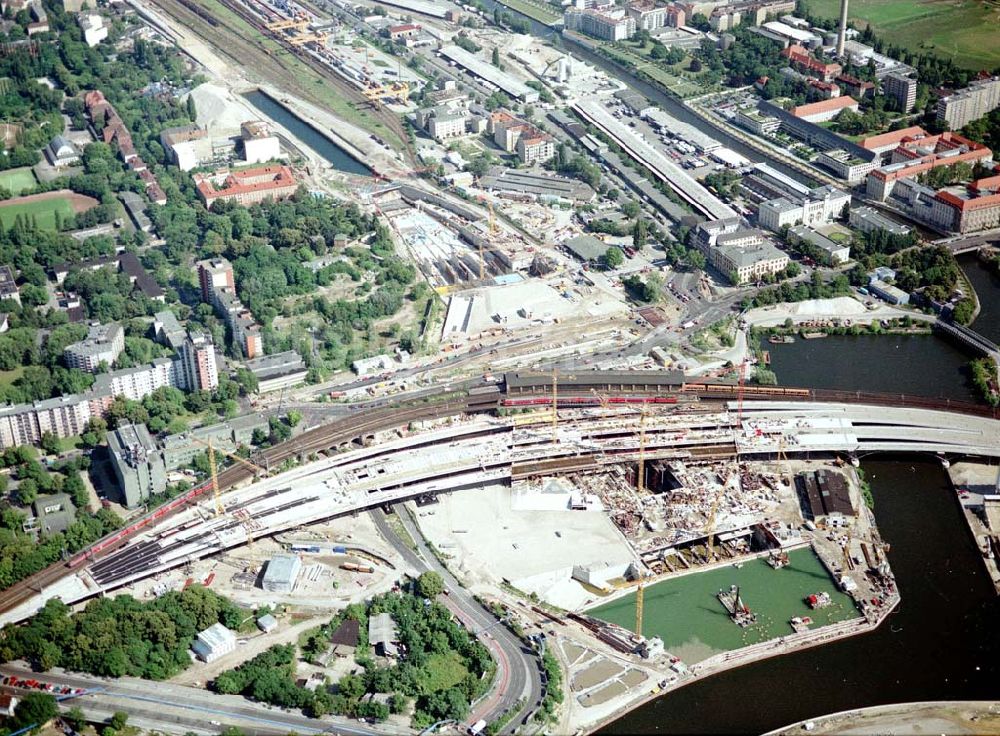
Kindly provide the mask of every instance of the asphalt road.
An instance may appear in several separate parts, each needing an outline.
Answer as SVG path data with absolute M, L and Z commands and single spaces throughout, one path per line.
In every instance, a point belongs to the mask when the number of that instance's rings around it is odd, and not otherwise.
M 501 733 L 512 733 L 538 704 L 542 694 L 540 677 L 536 656 L 526 652 L 522 643 L 488 611 L 475 600 L 472 595 L 433 555 L 402 505 L 395 505 L 394 510 L 417 546 L 417 554 L 405 544 L 387 523 L 384 512 L 377 508 L 371 512 L 377 528 L 407 562 L 417 570 L 434 570 L 441 575 L 451 594 L 440 599 L 458 616 L 465 626 L 475 633 L 490 651 L 498 665 L 496 685 L 486 697 L 474 706 L 470 723 L 480 718 L 491 722 L 515 706 L 522 697 L 526 703 Z
M 88 718 L 98 720 L 110 717 L 116 711 L 128 712 L 132 723 L 164 732 L 181 734 L 191 731 L 201 734 L 217 734 L 231 726 L 238 728 L 249 736 L 282 736 L 293 733 L 302 734 L 334 733 L 355 736 L 375 736 L 381 732 L 357 722 L 330 717 L 315 719 L 267 705 L 252 702 L 240 696 L 221 695 L 198 688 L 132 678 L 107 679 L 81 674 L 69 674 L 57 669 L 41 674 L 32 672 L 27 666 L 8 664 L 0 666 L 0 673 L 29 677 L 49 683 L 87 689 L 87 694 L 62 701 L 60 706 L 65 710 L 75 706 L 80 708 Z

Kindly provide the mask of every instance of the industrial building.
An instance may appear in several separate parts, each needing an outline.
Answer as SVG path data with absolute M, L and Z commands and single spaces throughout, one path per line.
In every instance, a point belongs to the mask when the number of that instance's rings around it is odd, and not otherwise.
M 199 659 L 206 663 L 210 663 L 235 650 L 236 646 L 236 634 L 220 623 L 215 623 L 198 634 L 196 639 L 192 646 L 192 650 Z
M 153 495 L 162 494 L 166 488 L 166 472 L 163 455 L 151 437 L 145 425 L 126 423 L 107 435 L 110 458 L 121 492 L 124 505 L 130 508 L 136 507 Z
M 212 143 L 207 131 L 194 124 L 164 129 L 159 136 L 161 144 L 168 155 L 169 160 L 183 171 L 188 171 L 201 165 L 211 160 L 213 153 Z
M 279 139 L 270 129 L 269 125 L 263 121 L 246 121 L 241 124 L 241 139 L 244 160 L 249 164 L 264 163 L 281 157 L 281 151 Z
M 268 418 L 261 414 L 249 414 L 228 421 L 175 434 L 169 435 L 162 440 L 165 467 L 168 471 L 189 465 L 196 456 L 204 452 L 209 441 L 220 451 L 235 452 L 241 445 L 250 446 L 254 430 L 268 431 Z
M 461 66 L 469 73 L 494 85 L 510 97 L 522 103 L 534 103 L 539 99 L 539 93 L 514 77 L 471 53 L 455 45 L 449 45 L 441 48 L 440 53 L 443 57 Z
M 68 367 L 82 370 L 92 373 L 97 372 L 102 366 L 106 369 L 112 367 L 120 354 L 124 349 L 124 332 L 121 326 L 116 323 L 105 325 L 95 323 L 89 326 L 87 337 L 79 342 L 70 344 L 64 348 L 63 356 Z
M 513 193 L 529 196 L 543 202 L 564 200 L 577 203 L 588 203 L 595 199 L 596 193 L 590 186 L 576 179 L 558 176 L 548 172 L 544 173 L 498 167 L 492 167 L 487 174 L 480 179 L 480 188 L 503 193 Z
M 292 593 L 301 570 L 302 564 L 301 560 L 297 555 L 285 554 L 279 554 L 271 558 L 267 565 L 262 581 L 262 586 L 265 591 L 277 593 Z
M 846 478 L 841 474 L 831 470 L 824 469 L 811 473 L 803 473 L 796 476 L 796 485 L 812 518 L 816 518 L 833 515 L 849 516 L 854 515 L 855 511 L 850 498 L 849 488 Z
M 580 260 L 584 262 L 595 262 L 601 258 L 606 252 L 609 246 L 604 242 L 593 236 L 588 234 L 581 234 L 563 242 L 562 245 L 567 251 Z
M 308 369 L 301 357 L 296 351 L 287 351 L 245 361 L 245 366 L 257 378 L 258 384 L 257 393 L 262 394 L 291 387 L 304 382 L 308 373 Z
M 867 288 L 871 294 L 893 305 L 904 305 L 909 303 L 909 294 L 896 286 L 888 284 L 885 282 L 877 279 L 870 282 Z

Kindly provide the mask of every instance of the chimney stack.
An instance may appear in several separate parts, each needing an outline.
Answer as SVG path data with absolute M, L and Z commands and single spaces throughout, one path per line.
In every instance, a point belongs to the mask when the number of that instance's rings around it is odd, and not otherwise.
M 837 54 L 838 58 L 843 58 L 845 51 L 846 31 L 847 27 L 848 9 L 848 0 L 841 0 L 840 11 L 840 20 L 837 45 Z

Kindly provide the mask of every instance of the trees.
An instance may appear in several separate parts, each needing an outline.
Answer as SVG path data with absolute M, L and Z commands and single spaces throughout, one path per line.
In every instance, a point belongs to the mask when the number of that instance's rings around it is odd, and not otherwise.
M 620 267 L 624 262 L 624 255 L 620 248 L 616 246 L 610 246 L 601 257 L 606 267 L 610 269 L 615 269 Z
M 26 728 L 30 726 L 42 726 L 54 718 L 59 713 L 55 697 L 48 693 L 30 692 L 19 701 L 15 709 L 15 721 L 18 728 Z
M 633 247 L 638 250 L 644 247 L 647 239 L 647 226 L 645 220 L 640 217 L 635 220 L 632 230 Z
M 434 599 L 444 591 L 444 582 L 440 574 L 434 571 L 428 571 L 421 574 L 417 580 L 417 589 L 420 595 L 429 599 Z

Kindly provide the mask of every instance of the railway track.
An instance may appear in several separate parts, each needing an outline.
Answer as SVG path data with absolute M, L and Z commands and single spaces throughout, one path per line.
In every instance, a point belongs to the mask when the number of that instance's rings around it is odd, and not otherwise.
M 493 409 L 504 403 L 503 394 L 498 391 L 487 397 L 475 397 L 413 407 L 393 407 L 374 410 L 364 415 L 354 415 L 308 431 L 293 439 L 264 451 L 262 455 L 266 467 L 276 467 L 289 459 L 303 460 L 312 454 L 327 451 L 377 432 L 405 425 L 410 422 Z M 55 564 L 0 592 L 0 611 L 10 610 L 73 572 L 73 568 L 83 562 L 95 562 L 114 552 L 150 524 L 165 518 L 198 501 L 210 491 L 210 484 L 205 483 L 138 520 L 125 529 L 103 539 L 71 560 Z M 743 398 L 832 403 L 851 403 L 939 410 L 1000 419 L 1000 411 L 972 403 L 899 394 L 776 387 L 746 387 Z M 514 469 L 516 475 L 588 469 L 594 465 L 593 460 L 582 456 L 522 464 Z M 734 386 L 715 386 L 693 385 L 684 386 L 677 394 L 709 401 L 724 401 L 738 398 L 739 389 Z M 220 490 L 225 491 L 253 477 L 254 472 L 241 465 L 233 465 L 222 470 L 218 476 Z M 696 450 L 693 455 L 732 455 L 734 447 L 720 446 Z M 566 392 L 565 396 L 578 397 L 587 396 L 597 402 L 590 393 Z M 533 392 L 529 390 L 518 395 L 552 396 L 546 391 Z M 638 393 L 623 388 L 614 393 L 633 396 Z

